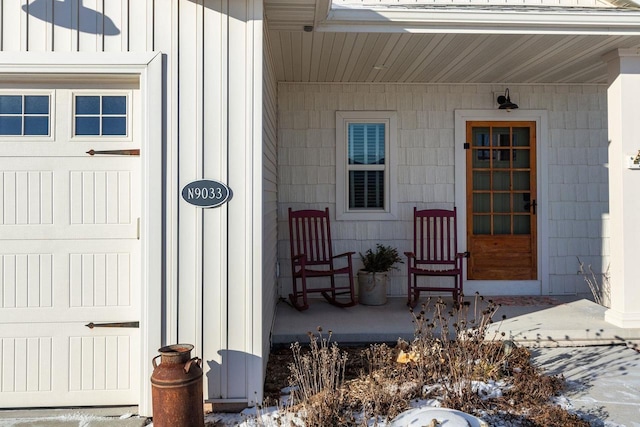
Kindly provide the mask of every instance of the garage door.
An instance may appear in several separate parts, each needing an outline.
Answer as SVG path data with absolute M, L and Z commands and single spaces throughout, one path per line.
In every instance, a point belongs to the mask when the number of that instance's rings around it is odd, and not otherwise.
M 139 110 L 139 92 L 135 81 L 86 81 L 70 76 L 53 85 L 35 81 L 31 84 L 5 84 L 0 90 L 0 399 L 1 407 L 28 407 L 137 404 L 139 395 L 140 247 L 139 233 L 140 199 L 139 123 L 136 114 Z

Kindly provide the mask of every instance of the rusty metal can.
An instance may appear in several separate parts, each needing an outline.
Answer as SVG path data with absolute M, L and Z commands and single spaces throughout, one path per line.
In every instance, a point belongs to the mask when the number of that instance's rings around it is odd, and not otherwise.
M 204 427 L 203 388 L 201 361 L 198 357 L 191 358 L 192 344 L 176 344 L 163 347 L 158 350 L 160 354 L 152 359 L 154 370 L 151 377 L 152 390 L 153 422 L 154 427 Z M 161 363 L 157 363 L 157 358 L 161 358 Z

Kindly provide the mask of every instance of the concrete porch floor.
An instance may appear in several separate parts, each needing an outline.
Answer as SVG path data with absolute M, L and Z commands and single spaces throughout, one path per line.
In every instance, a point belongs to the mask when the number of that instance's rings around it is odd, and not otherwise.
M 574 347 L 592 345 L 640 344 L 640 329 L 623 329 L 604 321 L 605 308 L 591 301 L 573 296 L 510 297 L 485 297 L 479 306 L 486 307 L 488 299 L 501 304 L 493 318 L 492 328 L 504 333 L 506 338 L 528 347 Z M 332 331 L 332 340 L 341 344 L 363 344 L 377 342 L 395 342 L 400 338 L 411 340 L 414 335 L 414 325 L 404 297 L 388 298 L 387 304 L 376 306 L 359 305 L 347 308 L 333 306 L 323 299 L 311 299 L 307 311 L 299 312 L 285 300 L 278 303 L 272 341 L 273 345 L 287 345 L 293 342 L 308 343 L 307 331 L 315 332 L 319 326 L 325 332 Z M 449 298 L 443 298 L 449 308 L 453 300 Z M 466 297 L 469 302 L 474 306 L 474 297 Z M 431 308 L 436 299 L 432 297 Z M 420 303 L 426 303 L 426 296 Z

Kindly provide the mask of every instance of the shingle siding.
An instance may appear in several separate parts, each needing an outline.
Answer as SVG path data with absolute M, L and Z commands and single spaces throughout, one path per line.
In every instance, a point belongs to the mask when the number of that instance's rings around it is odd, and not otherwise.
M 286 208 L 329 208 L 333 216 L 333 236 L 337 251 L 348 250 L 362 252 L 379 242 L 395 246 L 402 252 L 410 249 L 412 236 L 412 207 L 452 207 L 455 199 L 454 148 L 454 110 L 459 109 L 495 109 L 495 93 L 503 93 L 505 87 L 492 85 L 366 84 L 294 84 L 280 83 L 279 88 L 279 128 L 280 148 L 278 152 L 279 177 L 280 233 L 281 293 L 286 296 L 291 288 L 288 242 Z M 549 266 L 549 289 L 552 294 L 589 292 L 578 274 L 578 258 L 593 265 L 595 270 L 607 269 L 608 237 L 605 226 L 608 202 L 606 86 L 597 85 L 510 85 L 511 98 L 524 109 L 548 110 L 548 188 L 539 188 L 548 195 L 547 206 L 538 206 L 548 212 L 547 232 L 549 240 L 549 252 L 542 254 Z M 337 110 L 393 110 L 398 112 L 397 176 L 399 221 L 335 221 L 335 114 Z M 401 264 L 401 269 L 392 273 L 391 295 L 406 295 L 405 267 Z

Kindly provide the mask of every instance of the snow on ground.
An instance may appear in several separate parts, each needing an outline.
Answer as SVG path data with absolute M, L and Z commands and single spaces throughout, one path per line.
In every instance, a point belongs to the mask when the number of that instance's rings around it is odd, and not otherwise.
M 276 427 L 284 425 L 298 426 L 303 427 L 304 423 L 301 419 L 276 407 L 270 407 L 259 410 L 250 407 L 239 414 L 231 414 L 213 413 L 205 415 L 205 421 L 217 426 L 258 427 Z M 474 382 L 474 389 L 485 398 L 501 396 L 503 391 L 508 385 L 503 381 L 491 381 L 487 382 Z M 520 427 L 521 424 L 516 421 L 508 421 L 499 414 L 482 414 L 475 414 L 493 427 Z M 411 403 L 411 408 L 416 408 L 428 406 L 433 407 L 440 407 L 440 402 L 434 399 L 428 400 L 418 400 Z M 601 421 L 585 416 L 590 422 L 593 427 L 625 427 L 624 425 Z M 570 411 L 574 408 L 569 398 L 561 395 L 555 398 L 555 403 Z M 392 421 L 380 418 L 376 421 L 373 417 L 366 424 L 371 427 L 388 427 Z

